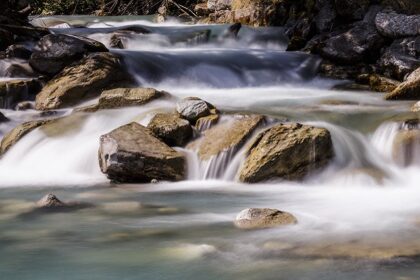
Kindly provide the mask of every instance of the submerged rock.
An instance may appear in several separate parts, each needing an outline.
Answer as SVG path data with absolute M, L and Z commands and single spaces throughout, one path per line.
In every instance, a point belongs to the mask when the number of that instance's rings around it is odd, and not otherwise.
M 78 36 L 61 34 L 50 34 L 43 37 L 38 43 L 29 61 L 31 66 L 36 70 L 41 73 L 49 75 L 54 75 L 60 72 L 63 68 L 72 63 L 81 59 L 86 54 L 90 52 L 106 52 L 108 51 L 103 44 L 94 40 L 87 38 Z
M 196 149 L 198 150 L 198 154 L 201 160 L 208 160 L 213 156 L 215 156 L 224 151 L 227 151 L 233 149 L 239 149 L 252 134 L 260 124 L 264 121 L 265 117 L 258 115 L 237 115 L 231 120 L 219 124 L 205 131 L 202 137 L 189 144 L 189 148 Z
M 135 123 L 131 123 L 116 129 L 100 138 L 99 159 L 100 166 L 103 173 L 107 174 L 108 178 L 114 181 L 121 182 L 149 182 L 153 179 L 175 181 L 182 180 L 185 176 L 185 160 L 183 156 L 152 135 L 152 131 L 139 124 Z
M 188 120 L 193 123 L 199 118 L 207 116 L 211 114 L 211 109 L 215 108 L 210 104 L 205 101 L 200 99 L 196 97 L 189 97 L 183 99 L 177 103 L 176 108 L 177 112 L 184 118 Z
M 36 205 L 37 209 L 33 211 L 26 214 L 34 214 L 39 211 L 53 211 L 51 210 L 58 211 L 65 211 L 78 210 L 80 209 L 92 207 L 93 205 L 88 203 L 76 202 L 64 202 L 59 199 L 53 194 L 50 194 L 52 193 L 46 195 L 37 202 Z
M 275 209 L 265 208 L 249 208 L 241 211 L 236 217 L 234 223 L 236 227 L 243 229 L 249 229 L 268 228 L 286 225 L 296 224 L 297 220 L 292 214 Z
M 10 120 L 4 115 L 4 114 L 0 112 L 0 123 L 6 122 Z
M 184 146 L 192 136 L 193 132 L 191 125 L 188 121 L 179 117 L 178 114 L 168 113 L 160 113 L 155 115 L 148 125 L 148 127 L 153 133 L 155 135 L 163 141 L 170 146 Z
M 402 83 L 394 90 L 385 96 L 385 99 L 390 100 L 419 100 L 420 98 L 420 68 L 416 69 L 412 74 L 410 74 L 406 81 Z
M 384 36 L 392 38 L 408 37 L 420 35 L 420 15 L 412 15 L 398 14 L 394 12 L 381 12 L 376 15 L 375 23 L 376 27 L 380 33 Z
M 260 133 L 256 138 L 249 151 L 249 154 L 245 160 L 239 174 L 239 179 L 243 182 L 255 183 L 276 178 L 293 179 L 301 179 L 311 171 L 325 166 L 334 155 L 331 137 L 329 131 L 323 128 L 319 128 L 300 124 L 278 124 Z
M 36 97 L 36 110 L 42 110 L 56 109 L 70 106 L 99 95 L 103 89 L 118 81 L 122 75 L 119 58 L 113 54 L 104 52 L 100 53 L 91 54 L 81 60 L 76 64 L 67 67 L 50 81 L 47 84 Z

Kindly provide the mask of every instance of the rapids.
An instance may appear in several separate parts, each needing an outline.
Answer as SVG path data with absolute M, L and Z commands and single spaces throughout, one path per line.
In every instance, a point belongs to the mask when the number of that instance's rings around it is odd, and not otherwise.
M 34 18 L 33 24 L 50 27 L 53 32 L 88 36 L 109 46 L 110 32 L 129 26 L 140 26 L 151 32 L 128 39 L 125 50 L 110 49 L 123 57 L 124 65 L 140 86 L 151 87 L 170 92 L 175 98 L 154 101 L 144 106 L 100 111 L 94 114 L 74 113 L 73 108 L 60 110 L 59 114 L 71 116 L 54 125 L 34 130 L 20 141 L 0 159 L 0 278 L 11 279 L 302 279 L 420 279 L 420 266 L 410 257 L 420 255 L 420 187 L 420 144 L 411 148 L 409 165 L 401 166 L 393 156 L 393 143 L 398 132 L 404 125 L 394 117 L 408 114 L 411 102 L 386 102 L 380 93 L 341 91 L 331 89 L 341 82 L 317 76 L 319 58 L 302 53 L 285 52 L 285 37 L 281 28 L 241 28 L 237 40 L 225 36 L 228 25 L 187 25 L 177 22 L 155 24 L 142 17 L 107 18 L 83 17 Z M 99 136 L 133 120 L 146 125 L 156 112 L 172 112 L 178 98 L 197 96 L 215 105 L 219 110 L 229 113 L 239 112 L 260 113 L 286 121 L 296 121 L 326 128 L 331 132 L 335 154 L 333 162 L 323 171 L 313 174 L 302 182 L 275 181 L 253 185 L 241 184 L 236 181 L 236 174 L 244 157 L 245 148 L 226 151 L 202 163 L 194 151 L 183 148 L 176 148 L 186 155 L 188 166 L 188 181 L 142 185 L 112 185 L 99 170 L 97 155 Z M 247 207 L 272 207 L 293 213 L 299 221 L 297 226 L 258 231 L 239 231 L 230 224 L 237 213 Z M 27 218 L 21 214 L 33 207 L 32 203 L 48 192 L 53 192 L 65 200 L 81 200 L 98 204 L 99 208 Z M 18 111 L 2 109 L 2 113 L 12 121 L 0 124 L 0 137 L 19 123 L 29 120 L 43 118 L 36 110 Z M 210 29 L 209 41 L 190 40 L 193 35 Z M 229 116 L 224 116 L 221 121 L 229 121 Z

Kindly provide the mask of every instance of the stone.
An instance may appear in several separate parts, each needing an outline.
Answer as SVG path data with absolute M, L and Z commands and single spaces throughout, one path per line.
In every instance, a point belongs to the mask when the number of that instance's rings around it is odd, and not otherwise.
M 4 115 L 4 114 L 0 112 L 0 123 L 6 122 L 10 120 Z
M 420 112 L 420 101 L 416 102 L 411 108 L 411 111 L 414 112 Z
M 201 137 L 188 145 L 189 149 L 195 149 L 198 151 L 198 155 L 201 160 L 208 160 L 213 156 L 215 156 L 222 152 L 234 149 L 239 149 L 259 126 L 264 122 L 265 118 L 259 115 L 235 115 L 232 119 L 221 123 L 205 131 Z
M 0 28 L 0 51 L 6 50 L 7 47 L 13 44 L 14 41 L 13 34 L 7 30 Z
M 337 13 L 341 18 L 350 21 L 360 20 L 364 18 L 364 16 L 366 13 L 370 4 L 370 0 L 335 0 L 335 5 Z
M 99 160 L 101 170 L 113 181 L 124 183 L 144 183 L 149 182 L 154 179 L 165 181 L 178 181 L 185 178 L 185 159 L 181 154 L 168 146 L 163 142 L 154 136 L 150 130 L 139 124 L 134 122 L 118 128 L 100 137 Z
M 207 3 L 207 8 L 210 10 L 216 11 L 223 10 L 227 10 L 231 8 L 232 0 L 208 0 Z
M 26 135 L 30 132 L 37 128 L 50 122 L 52 120 L 39 120 L 37 121 L 31 121 L 23 123 L 19 125 L 13 129 L 2 138 L 0 145 L 0 155 L 4 155 L 10 148 Z
M 119 58 L 113 54 L 104 52 L 90 54 L 81 60 L 76 64 L 68 66 L 61 72 L 46 84 L 36 98 L 36 110 L 47 110 L 67 107 L 97 96 L 106 88 L 113 83 L 122 80 L 122 72 Z
M 398 14 L 392 11 L 393 12 L 381 12 L 376 15 L 375 24 L 377 29 L 383 36 L 391 38 L 411 37 L 416 36 L 420 36 L 420 14 L 412 15 Z
M 178 114 L 170 113 L 159 113 L 154 116 L 150 122 L 147 127 L 152 131 L 154 135 L 170 146 L 184 146 L 189 140 L 192 137 L 193 133 L 192 127 L 188 121 L 179 117 Z
M 176 109 L 180 116 L 184 118 L 193 123 L 198 119 L 202 117 L 204 117 L 210 114 L 210 110 L 214 108 L 215 107 L 205 101 L 195 97 L 188 97 L 183 99 L 176 104 Z
M 414 72 L 409 75 L 406 81 L 402 83 L 394 90 L 386 95 L 385 98 L 387 100 L 419 100 L 420 98 L 420 67 L 414 71 Z
M 332 30 L 336 20 L 337 14 L 337 13 L 334 6 L 333 0 L 318 0 L 317 2 L 316 0 L 318 12 L 316 15 L 314 19 L 316 28 L 318 32 L 318 33 L 327 32 Z
M 212 115 L 207 115 L 209 116 L 199 118 L 196 122 L 195 127 L 198 131 L 202 132 L 212 127 L 217 124 L 220 118 L 221 117 L 217 114 L 210 114 Z
M 362 74 L 357 77 L 357 81 L 362 83 L 364 84 L 368 84 L 371 90 L 379 92 L 390 92 L 394 90 L 400 83 L 400 82 L 383 76 L 378 74 Z
M 35 72 L 28 62 L 23 60 L 9 59 L 5 57 L 3 58 L 5 59 L 0 59 L 0 75 L 4 77 L 9 77 L 18 79 L 27 78 L 39 78 L 40 74 Z
M 41 86 L 38 80 L 34 79 L 16 79 L 18 80 L 0 81 L 0 108 L 13 109 L 17 103 L 26 100 L 33 98 L 39 91 Z
M 18 58 L 27 60 L 28 59 L 31 57 L 32 51 L 27 48 L 23 45 L 15 44 L 16 45 L 11 45 L 5 50 L 5 54 L 7 58 Z
M 23 111 L 32 109 L 36 109 L 35 108 L 34 102 L 28 101 L 23 101 L 21 102 L 20 102 L 16 105 L 15 110 L 18 111 Z
M 33 212 L 27 214 L 34 214 L 38 211 L 36 210 L 52 211 L 50 210 L 59 211 L 57 210 L 63 211 L 76 210 L 86 208 L 94 206 L 88 203 L 74 202 L 64 202 L 59 199 L 58 199 L 56 195 L 50 193 L 46 195 L 42 198 L 36 203 L 37 209 Z
M 84 55 L 90 52 L 108 52 L 107 48 L 101 43 L 88 38 L 78 36 L 61 34 L 50 34 L 43 37 L 38 43 L 34 49 L 29 62 L 32 67 L 39 72 L 48 75 L 54 75 L 60 72 L 65 67 L 83 58 Z
M 254 183 L 279 178 L 291 180 L 297 180 L 302 179 L 312 171 L 325 166 L 334 155 L 333 147 L 331 137 L 329 131 L 323 128 L 320 128 L 294 123 L 288 124 L 278 124 L 260 133 L 251 145 L 247 156 L 239 172 L 239 179 L 243 182 Z
M 297 220 L 292 214 L 275 209 L 265 208 L 249 208 L 241 211 L 236 217 L 234 223 L 235 226 L 241 229 L 259 229 L 276 227 L 281 226 L 297 224 Z

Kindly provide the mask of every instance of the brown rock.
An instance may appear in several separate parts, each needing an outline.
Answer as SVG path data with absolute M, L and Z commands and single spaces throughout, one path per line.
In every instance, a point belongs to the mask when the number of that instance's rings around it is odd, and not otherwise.
M 420 68 L 417 68 L 414 72 L 409 75 L 405 82 L 401 83 L 397 88 L 385 96 L 385 99 L 390 100 L 419 100 L 420 98 Z
M 37 80 L 33 79 L 21 79 L 23 80 L 18 80 L 0 81 L 0 108 L 12 109 L 18 103 L 25 100 L 28 100 L 30 96 L 34 96 L 38 92 L 40 88 L 40 84 Z
M 220 118 L 221 117 L 217 114 L 212 114 L 205 117 L 202 117 L 197 120 L 195 126 L 198 131 L 202 132 L 212 127 L 217 124 Z
M 249 208 L 240 212 L 237 216 L 234 222 L 235 226 L 242 229 L 249 229 L 268 228 L 287 225 L 297 224 L 297 220 L 292 214 L 275 209 L 265 208 Z
M 186 120 L 179 117 L 178 114 L 170 113 L 161 113 L 155 115 L 148 125 L 148 127 L 153 133 L 155 135 L 163 141 L 170 146 L 184 146 L 192 136 L 193 132 L 190 123 Z

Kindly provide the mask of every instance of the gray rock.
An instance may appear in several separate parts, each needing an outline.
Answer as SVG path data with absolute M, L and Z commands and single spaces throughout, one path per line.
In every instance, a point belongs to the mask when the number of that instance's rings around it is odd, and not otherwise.
M 420 36 L 420 15 L 410 15 L 398 14 L 394 12 L 381 12 L 376 15 L 375 23 L 378 30 L 382 35 L 391 38 L 409 37 L 416 36 Z
M 177 181 L 185 178 L 185 159 L 181 154 L 168 146 L 163 142 L 155 137 L 150 130 L 137 123 L 131 123 L 116 129 L 100 138 L 99 159 L 100 166 L 103 173 L 107 174 L 108 178 L 114 181 L 121 182 L 149 182 L 154 179 L 159 180 Z
M 84 55 L 90 52 L 108 52 L 107 48 L 101 43 L 88 38 L 73 35 L 55 34 L 50 34 L 45 36 L 39 41 L 32 54 L 29 62 L 32 67 L 39 72 L 48 75 L 54 75 L 60 72 L 65 67 L 70 64 L 83 58 Z
M 256 138 L 250 148 L 249 153 L 244 162 L 239 172 L 239 179 L 243 182 L 255 183 L 276 178 L 290 179 L 294 180 L 303 178 L 312 171 L 325 166 L 334 155 L 332 141 L 329 131 L 323 128 L 319 128 L 306 125 L 296 124 L 278 124 L 260 133 Z
M 195 97 L 189 97 L 183 99 L 177 103 L 176 108 L 177 112 L 184 118 L 193 123 L 198 119 L 202 117 L 208 116 L 212 112 L 210 112 L 214 107 L 210 104 L 205 101 Z
M 159 138 L 163 141 L 170 146 L 184 146 L 188 141 L 192 137 L 193 133 L 192 127 L 188 121 L 179 117 L 178 114 L 168 113 L 160 113 L 155 115 L 148 125 L 148 128 Z
M 268 228 L 280 226 L 297 224 L 297 220 L 292 214 L 275 209 L 265 208 L 249 208 L 241 211 L 236 217 L 234 223 L 236 227 L 243 229 L 255 229 Z

